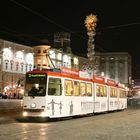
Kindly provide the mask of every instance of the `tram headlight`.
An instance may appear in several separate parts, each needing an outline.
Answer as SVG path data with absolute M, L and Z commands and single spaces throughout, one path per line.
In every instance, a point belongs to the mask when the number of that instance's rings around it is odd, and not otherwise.
M 41 117 L 45 117 L 45 112 L 41 112 Z
M 36 106 L 35 102 L 34 104 L 33 102 L 31 105 L 32 108 L 35 108 Z
M 25 116 L 26 117 L 28 113 L 25 111 L 23 112 L 23 116 Z

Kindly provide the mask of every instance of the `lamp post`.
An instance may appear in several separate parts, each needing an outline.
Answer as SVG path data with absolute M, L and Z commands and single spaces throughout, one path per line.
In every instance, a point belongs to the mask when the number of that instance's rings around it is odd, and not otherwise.
M 95 59 L 94 54 L 95 56 L 95 49 L 94 51 L 95 46 L 93 42 L 94 42 L 94 37 L 96 34 L 96 29 L 95 29 L 97 24 L 96 24 L 98 20 L 96 15 L 91 14 L 87 16 L 86 17 L 85 22 L 85 26 L 87 30 L 87 34 L 89 37 L 88 42 L 88 46 L 87 51 L 88 49 L 87 56 L 89 60 L 88 67 L 87 65 L 87 70 L 91 72 L 89 73 L 93 73 L 95 69 L 95 65 L 94 62 L 95 64 Z

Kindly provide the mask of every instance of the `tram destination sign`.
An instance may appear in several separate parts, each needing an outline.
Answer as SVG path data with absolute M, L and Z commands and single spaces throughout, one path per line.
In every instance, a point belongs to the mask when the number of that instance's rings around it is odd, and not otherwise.
M 27 77 L 32 78 L 37 78 L 38 77 L 39 78 L 46 77 L 46 74 L 41 74 L 43 73 L 39 74 L 33 74 L 29 73 L 28 75 L 27 73 Z

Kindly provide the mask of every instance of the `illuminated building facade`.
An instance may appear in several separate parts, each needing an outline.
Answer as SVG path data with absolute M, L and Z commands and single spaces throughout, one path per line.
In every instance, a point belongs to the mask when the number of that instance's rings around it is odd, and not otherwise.
M 63 67 L 72 68 L 76 70 L 80 69 L 79 68 L 79 61 L 78 56 L 73 55 L 72 53 L 68 53 L 64 52 L 63 51 L 58 49 L 50 48 L 51 47 L 46 45 L 42 45 L 40 46 L 35 46 L 34 49 L 34 63 L 35 67 L 42 68 L 59 68 Z
M 131 85 L 132 75 L 132 62 L 130 54 L 126 52 L 112 52 L 108 53 L 96 53 L 97 60 L 98 68 L 97 66 L 98 70 L 97 73 L 100 74 L 104 74 L 104 76 L 110 78 L 108 79 L 113 79 L 117 82 L 123 83 L 127 86 L 130 86 Z
M 7 97 L 12 98 L 21 98 L 22 95 L 24 91 L 24 83 L 25 73 L 28 71 L 33 69 L 34 60 L 33 53 L 33 49 L 30 47 L 22 45 L 8 41 L 0 39 L 0 92 L 4 94 L 4 93 L 7 94 Z

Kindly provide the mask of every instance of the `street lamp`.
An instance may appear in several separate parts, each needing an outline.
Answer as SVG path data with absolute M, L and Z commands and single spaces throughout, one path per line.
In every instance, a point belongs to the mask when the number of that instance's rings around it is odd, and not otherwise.
M 96 29 L 95 29 L 97 24 L 96 24 L 98 20 L 96 15 L 91 14 L 87 16 L 86 17 L 85 22 L 85 26 L 87 30 L 87 35 L 89 36 L 88 43 L 88 49 L 87 49 L 88 51 L 87 56 L 89 60 L 88 67 L 87 65 L 87 70 L 92 72 L 92 74 L 95 69 L 95 65 L 94 62 L 95 64 L 95 59 L 94 54 L 95 56 L 95 49 L 94 51 L 95 45 L 92 43 L 94 42 L 94 38 L 93 38 L 96 34 Z

